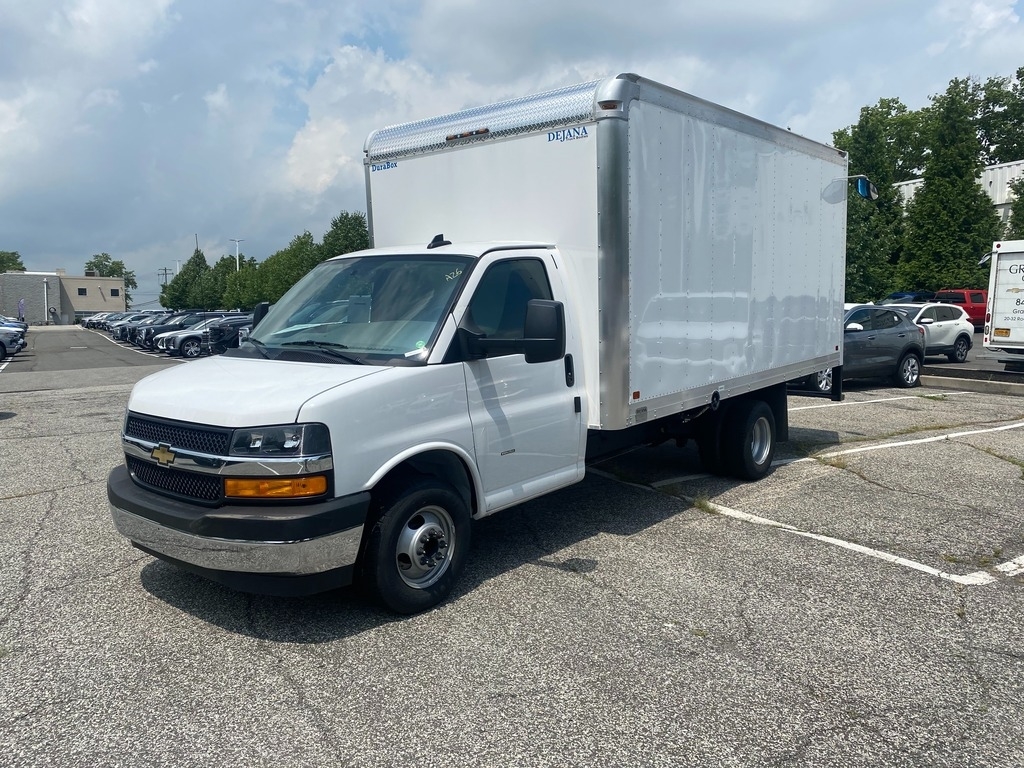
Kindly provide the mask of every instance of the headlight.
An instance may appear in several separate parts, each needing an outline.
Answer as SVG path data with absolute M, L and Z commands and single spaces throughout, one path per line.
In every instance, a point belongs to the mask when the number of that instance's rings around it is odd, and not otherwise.
M 254 427 L 234 430 L 231 437 L 230 456 L 244 457 L 261 462 L 266 461 L 265 467 L 272 467 L 271 459 L 295 459 L 305 466 L 305 458 L 319 459 L 330 456 L 331 451 L 329 430 L 323 423 Z M 323 495 L 328 492 L 329 484 L 328 475 L 319 473 L 294 476 L 258 477 L 229 477 L 224 479 L 224 492 L 226 498 L 254 499 L 300 499 Z
M 323 424 L 314 423 L 278 426 L 256 427 L 235 430 L 232 435 L 230 452 L 231 456 L 265 457 L 323 456 L 330 453 L 330 438 L 328 428 Z

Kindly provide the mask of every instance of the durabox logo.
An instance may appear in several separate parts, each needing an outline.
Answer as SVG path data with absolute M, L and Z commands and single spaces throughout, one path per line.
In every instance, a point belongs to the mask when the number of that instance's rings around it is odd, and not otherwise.
M 588 137 L 587 127 L 583 126 L 578 127 L 553 131 L 547 134 L 549 142 L 555 141 L 562 142 L 585 138 Z
M 389 161 L 382 164 L 371 164 L 371 172 L 383 171 L 392 169 L 397 168 L 397 163 Z

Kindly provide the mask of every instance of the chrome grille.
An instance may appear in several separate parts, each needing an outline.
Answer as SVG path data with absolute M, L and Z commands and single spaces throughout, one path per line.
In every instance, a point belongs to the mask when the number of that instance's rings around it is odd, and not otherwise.
M 141 417 L 129 413 L 125 427 L 125 436 L 155 444 L 164 443 L 176 448 L 217 456 L 227 456 L 229 451 L 231 430 L 192 425 L 182 423 Z
M 166 493 L 209 504 L 222 501 L 222 480 L 219 476 L 187 472 L 171 468 L 166 468 L 131 457 L 127 457 L 127 466 L 133 477 L 138 483 Z

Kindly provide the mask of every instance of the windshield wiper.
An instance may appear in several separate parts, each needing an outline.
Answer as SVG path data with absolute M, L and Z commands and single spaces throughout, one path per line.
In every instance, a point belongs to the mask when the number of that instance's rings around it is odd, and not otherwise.
M 349 349 L 346 345 L 334 342 L 310 340 L 293 341 L 284 342 L 279 346 L 312 346 L 330 355 L 354 364 L 365 364 L 364 361 L 353 356 L 342 353 L 338 349 Z
M 252 344 L 256 347 L 258 352 L 266 359 L 269 359 L 269 354 L 265 351 L 266 345 L 262 342 L 257 339 L 250 337 L 246 337 L 243 342 L 248 342 Z

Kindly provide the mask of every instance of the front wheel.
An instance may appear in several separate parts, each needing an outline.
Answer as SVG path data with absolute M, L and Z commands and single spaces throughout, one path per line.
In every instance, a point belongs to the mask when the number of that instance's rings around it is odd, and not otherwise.
M 199 339 L 190 337 L 182 341 L 180 348 L 181 355 L 186 358 L 196 358 L 200 356 L 202 351 L 201 341 Z
M 377 600 L 396 613 L 412 614 L 435 606 L 448 596 L 464 567 L 469 550 L 471 522 L 468 508 L 460 495 L 450 485 L 433 478 L 422 478 L 392 495 L 383 497 L 378 508 L 379 515 L 369 533 L 362 563 L 363 584 Z
M 962 363 L 966 362 L 970 345 L 968 338 L 961 336 L 956 339 L 954 344 L 953 351 L 947 355 L 950 362 L 957 363 Z
M 770 469 L 775 449 L 775 419 L 770 407 L 761 400 L 750 400 L 737 403 L 729 415 L 723 434 L 722 454 L 730 473 L 741 479 L 757 480 L 765 476 Z
M 809 388 L 821 393 L 830 393 L 832 389 L 833 379 L 833 368 L 827 368 L 807 377 L 804 384 Z
M 897 386 L 904 388 L 909 388 L 916 387 L 920 383 L 921 363 L 919 358 L 913 352 L 908 352 L 903 355 L 898 364 L 895 379 Z

